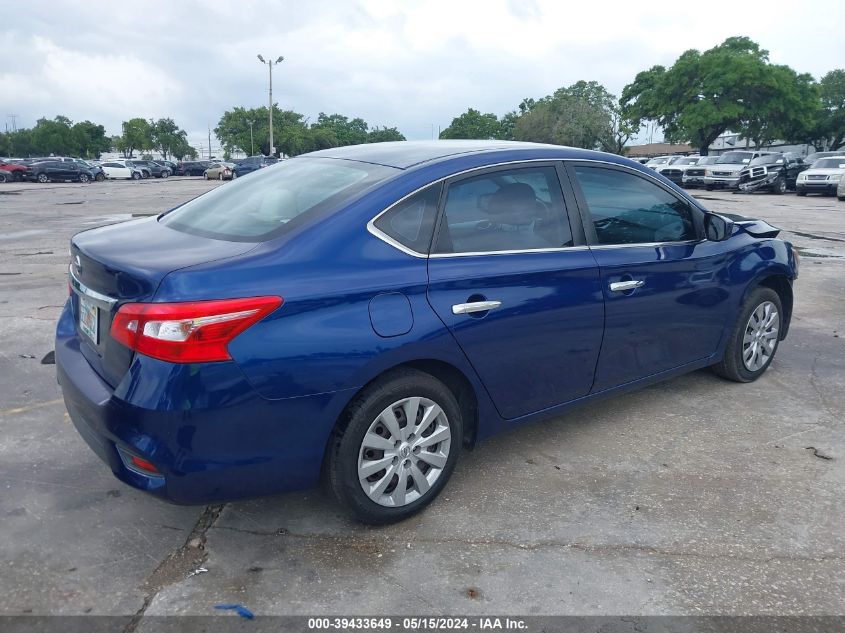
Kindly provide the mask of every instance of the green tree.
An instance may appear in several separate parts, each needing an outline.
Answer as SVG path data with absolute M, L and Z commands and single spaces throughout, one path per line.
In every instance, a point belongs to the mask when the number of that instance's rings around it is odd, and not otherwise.
M 835 69 L 824 75 L 817 85 L 818 92 L 820 97 L 819 107 L 807 134 L 805 134 L 806 140 L 820 150 L 839 149 L 845 141 L 845 69 Z
M 555 93 L 538 100 L 524 99 L 519 107 L 521 114 L 515 118 L 513 137 L 518 140 L 552 143 L 618 153 L 622 153 L 625 144 L 637 128 L 623 113 L 615 97 L 597 82 L 581 80 L 568 87 L 558 89 Z
M 765 72 L 758 78 L 757 84 L 744 100 L 745 112 L 736 130 L 745 138 L 752 140 L 756 147 L 763 147 L 778 139 L 789 141 L 798 140 L 807 136 L 806 131 L 812 128 L 821 108 L 817 87 L 811 75 L 805 74 L 800 75 L 787 66 L 768 65 Z
M 710 144 L 727 130 L 742 130 L 762 138 L 798 128 L 805 113 L 796 111 L 778 111 L 776 104 L 765 102 L 780 99 L 793 103 L 808 103 L 806 96 L 796 96 L 805 80 L 796 77 L 792 71 L 768 63 L 768 52 L 747 37 L 731 37 L 719 45 L 702 53 L 694 49 L 684 52 L 669 69 L 657 65 L 638 74 L 633 82 L 624 88 L 621 100 L 626 117 L 637 123 L 653 120 L 663 127 L 666 139 L 671 142 L 689 142 L 706 154 Z M 777 117 L 769 125 L 756 113 L 765 111 L 764 116 Z
M 224 112 L 213 131 L 221 143 L 225 151 L 231 154 L 237 151 L 251 154 L 255 151 L 269 156 L 269 126 L 268 107 L 246 109 L 240 106 Z M 289 110 L 284 111 L 274 105 L 273 112 L 274 142 L 278 150 L 291 157 L 303 152 L 302 148 L 307 146 L 306 139 L 308 130 L 303 115 Z M 250 133 L 250 123 L 252 123 L 252 139 Z
M 440 133 L 440 139 L 498 139 L 501 132 L 501 125 L 495 114 L 489 113 L 484 114 L 470 107 L 466 112 L 453 119 L 449 126 Z
M 327 115 L 321 111 L 318 116 L 316 123 L 312 124 L 312 128 L 322 128 L 331 130 L 337 140 L 337 146 L 343 146 L 367 143 L 368 125 L 363 119 L 359 118 L 349 119 L 348 117 L 338 114 Z
M 158 150 L 166 160 L 174 153 L 174 148 L 182 147 L 183 148 L 187 147 L 187 133 L 177 125 L 173 119 L 169 118 L 161 118 L 156 121 L 151 121 L 150 126 L 152 144 L 152 148 Z
M 368 133 L 366 139 L 367 143 L 385 142 L 396 141 L 402 141 L 406 140 L 405 136 L 395 127 L 385 127 L 381 128 L 377 127 L 373 127 Z
M 131 158 L 135 150 L 143 151 L 153 149 L 153 143 L 152 126 L 148 121 L 140 117 L 136 117 L 122 123 L 122 152 L 125 157 Z
M 32 143 L 35 153 L 43 155 L 69 155 L 75 153 L 75 142 L 71 128 L 72 124 L 71 120 L 63 116 L 57 116 L 52 120 L 44 118 L 39 119 L 32 131 Z
M 109 150 L 112 144 L 110 138 L 106 136 L 105 129 L 102 125 L 96 124 L 88 120 L 74 124 L 71 129 L 71 132 L 75 148 L 74 154 L 80 157 L 87 158 L 98 158 L 100 154 Z

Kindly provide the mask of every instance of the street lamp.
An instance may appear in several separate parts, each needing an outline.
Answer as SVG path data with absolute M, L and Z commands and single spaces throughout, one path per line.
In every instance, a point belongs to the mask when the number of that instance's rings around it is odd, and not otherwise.
M 278 64 L 284 60 L 284 57 L 280 56 L 274 61 L 266 61 L 260 53 L 257 56 L 260 62 L 268 65 L 269 69 L 269 118 L 270 150 L 270 155 L 275 155 L 275 151 L 273 137 L 273 109 L 272 86 L 272 69 L 274 64 Z

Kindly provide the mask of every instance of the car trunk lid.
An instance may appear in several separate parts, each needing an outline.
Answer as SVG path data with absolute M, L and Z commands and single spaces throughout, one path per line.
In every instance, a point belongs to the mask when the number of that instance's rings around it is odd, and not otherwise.
M 133 352 L 113 339 L 110 334 L 112 319 L 123 303 L 151 301 L 161 281 L 168 273 L 182 268 L 242 254 L 252 249 L 256 245 L 248 242 L 231 242 L 193 235 L 175 230 L 160 224 L 156 218 L 145 219 L 107 226 L 77 234 L 71 241 L 70 280 L 73 312 L 80 341 L 80 349 L 97 373 L 113 387 L 119 383 L 132 363 Z

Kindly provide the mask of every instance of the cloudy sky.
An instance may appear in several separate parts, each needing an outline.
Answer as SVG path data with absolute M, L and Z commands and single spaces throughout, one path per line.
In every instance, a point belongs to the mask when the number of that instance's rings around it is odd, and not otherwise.
M 670 65 L 687 48 L 706 49 L 733 35 L 748 35 L 770 51 L 771 60 L 817 76 L 845 64 L 845 2 L 841 0 L 805 0 L 801 2 L 673 1 L 641 2 L 510 0 L 324 0 L 257 2 L 249 0 L 190 2 L 181 0 L 120 2 L 0 0 L 0 46 L 4 52 L 0 70 L 0 118 L 11 126 L 10 114 L 17 114 L 17 126 L 31 126 L 40 116 L 66 115 L 75 121 L 87 119 L 104 124 L 110 133 L 119 133 L 120 122 L 133 116 L 174 118 L 195 145 L 205 138 L 208 123 L 213 128 L 223 111 L 235 105 L 250 107 L 267 103 L 267 69 L 255 56 L 286 58 L 274 73 L 274 100 L 313 119 L 321 111 L 362 117 L 372 125 L 396 126 L 410 139 L 426 139 L 469 106 L 499 115 L 515 108 L 524 96 L 540 97 L 580 79 L 597 80 L 616 94 L 640 71 L 656 64 Z

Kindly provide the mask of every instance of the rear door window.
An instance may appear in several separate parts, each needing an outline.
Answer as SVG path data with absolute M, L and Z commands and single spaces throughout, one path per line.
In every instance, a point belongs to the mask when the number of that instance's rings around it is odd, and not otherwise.
M 433 252 L 444 254 L 451 253 L 485 253 L 507 251 L 526 251 L 566 247 L 574 244 L 556 169 L 544 166 L 499 170 L 453 182 L 449 185 L 435 248 Z

